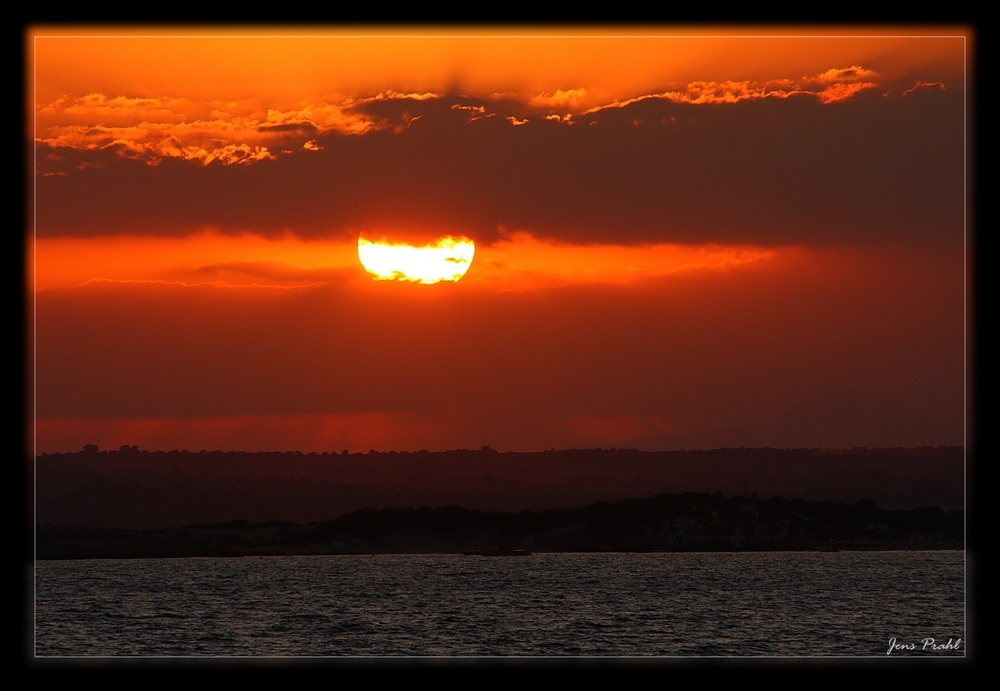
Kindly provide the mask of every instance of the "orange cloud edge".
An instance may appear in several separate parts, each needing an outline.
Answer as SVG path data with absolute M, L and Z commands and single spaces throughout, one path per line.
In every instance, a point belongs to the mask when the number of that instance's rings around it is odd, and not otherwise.
M 253 234 L 225 235 L 210 230 L 185 237 L 107 236 L 88 238 L 38 238 L 29 259 L 35 290 L 67 289 L 102 283 L 150 283 L 237 288 L 293 289 L 340 283 L 347 277 L 366 277 L 359 260 L 357 239 L 345 237 L 307 241 L 290 233 L 272 238 Z M 573 244 L 540 238 L 525 230 L 506 234 L 491 244 L 477 243 L 475 259 L 461 283 L 511 290 L 588 283 L 620 284 L 682 272 L 729 269 L 772 259 L 791 248 L 712 244 L 703 246 L 662 243 L 637 245 Z

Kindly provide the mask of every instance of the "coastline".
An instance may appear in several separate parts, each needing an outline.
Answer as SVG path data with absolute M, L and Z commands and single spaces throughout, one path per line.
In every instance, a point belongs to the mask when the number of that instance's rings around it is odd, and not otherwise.
M 443 537 L 387 534 L 374 539 L 346 541 L 315 540 L 290 543 L 281 528 L 248 526 L 238 530 L 224 528 L 135 530 L 52 526 L 39 526 L 36 533 L 34 558 L 39 561 L 80 559 L 131 559 L 299 556 L 345 556 L 423 554 L 448 554 L 478 558 L 503 558 L 505 554 L 489 554 L 496 551 L 495 545 L 450 540 Z M 818 539 L 737 541 L 727 538 L 693 540 L 684 545 L 652 548 L 616 546 L 598 541 L 561 546 L 535 536 L 527 536 L 508 551 L 526 550 L 533 554 L 570 553 L 672 553 L 710 552 L 800 552 L 965 550 L 963 540 L 952 538 L 925 541 L 901 540 L 842 542 Z

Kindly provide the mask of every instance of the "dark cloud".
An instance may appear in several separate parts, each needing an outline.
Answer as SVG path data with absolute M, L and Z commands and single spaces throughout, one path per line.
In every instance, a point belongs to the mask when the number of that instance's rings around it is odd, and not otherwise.
M 299 133 L 310 138 L 318 129 L 312 122 L 297 122 L 295 123 L 263 123 L 257 126 L 257 130 L 263 132 L 278 132 Z
M 305 237 L 332 236 L 378 226 L 399 225 L 461 229 L 481 242 L 493 240 L 500 228 L 527 229 L 538 235 L 578 242 L 726 242 L 834 244 L 858 242 L 953 242 L 961 237 L 964 205 L 963 100 L 958 90 L 922 89 L 902 99 L 888 99 L 871 89 L 843 102 L 822 105 L 811 95 L 716 105 L 690 105 L 652 98 L 570 119 L 571 125 L 534 116 L 514 127 L 496 103 L 463 99 L 463 106 L 483 106 L 483 113 L 453 108 L 454 99 L 372 101 L 358 107 L 387 125 L 363 135 L 301 133 L 322 147 L 321 151 L 297 151 L 244 166 L 165 159 L 155 166 L 121 157 L 113 149 L 86 153 L 86 168 L 76 152 L 39 148 L 37 230 L 40 236 L 128 233 L 184 234 L 210 225 L 224 231 L 253 230 L 266 233 L 289 229 Z

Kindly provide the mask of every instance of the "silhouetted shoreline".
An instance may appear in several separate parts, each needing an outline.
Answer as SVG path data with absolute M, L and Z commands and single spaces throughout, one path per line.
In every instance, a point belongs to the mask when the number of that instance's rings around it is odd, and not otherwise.
M 226 522 L 237 517 L 255 523 L 278 520 L 300 523 L 322 522 L 371 507 L 440 507 L 455 505 L 490 512 L 544 511 L 558 507 L 578 507 L 662 493 L 721 493 L 726 496 L 797 497 L 810 501 L 856 502 L 867 498 L 888 509 L 934 506 L 950 509 L 964 508 L 966 457 L 962 447 L 810 449 L 737 448 L 702 451 L 649 452 L 632 449 L 576 449 L 523 453 L 497 451 L 488 447 L 442 451 L 335 453 L 208 451 L 143 451 L 132 445 L 105 451 L 91 445 L 82 452 L 38 455 L 34 460 L 34 504 L 29 523 L 89 527 L 143 529 Z
M 964 549 L 963 512 L 932 507 L 888 510 L 878 508 L 871 499 L 850 504 L 775 497 L 765 498 L 685 493 L 534 512 L 487 512 L 450 506 L 436 508 L 359 510 L 325 522 L 299 523 L 280 520 L 254 524 L 242 519 L 213 524 L 193 524 L 177 528 L 140 530 L 42 525 L 36 528 L 36 557 L 43 560 L 116 558 L 249 557 L 305 555 L 444 554 L 526 550 L 534 552 L 693 552 L 897 550 Z

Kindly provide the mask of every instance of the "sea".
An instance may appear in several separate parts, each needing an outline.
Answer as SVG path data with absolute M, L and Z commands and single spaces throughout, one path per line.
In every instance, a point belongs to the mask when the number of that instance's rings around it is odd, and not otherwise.
M 283 658 L 377 659 L 797 658 L 964 658 L 968 652 L 966 560 L 965 551 L 843 551 L 837 552 L 589 553 L 543 553 L 526 556 L 420 555 L 344 555 L 158 559 L 37 561 L 30 565 L 33 585 L 31 655 L 37 660 L 68 658 Z

